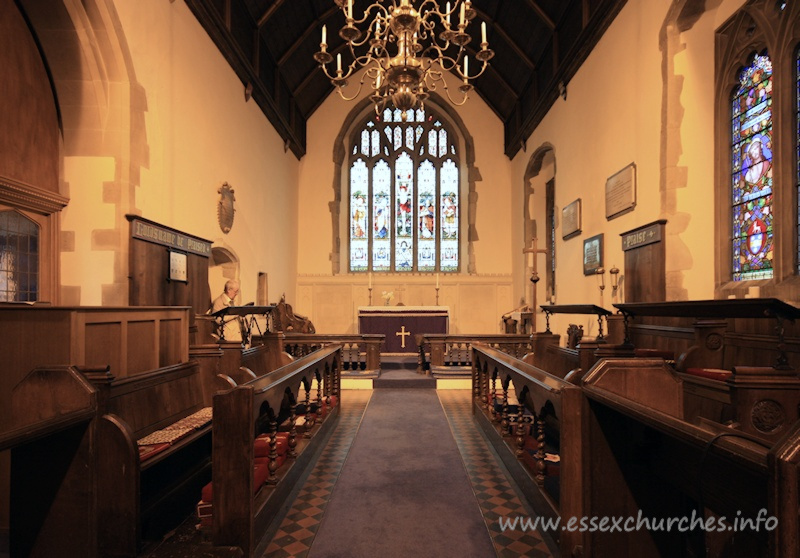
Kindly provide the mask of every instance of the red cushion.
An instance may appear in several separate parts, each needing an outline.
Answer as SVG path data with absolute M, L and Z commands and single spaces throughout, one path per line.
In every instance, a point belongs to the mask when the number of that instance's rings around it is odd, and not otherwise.
M 714 380 L 721 381 L 725 381 L 732 376 L 732 372 L 728 370 L 700 368 L 689 368 L 685 371 L 689 374 Z
M 269 434 L 260 434 L 254 441 L 254 452 L 255 457 L 269 457 L 270 447 L 270 438 Z M 288 449 L 288 442 L 289 432 L 278 432 L 276 436 L 276 451 L 279 456 L 285 454 Z
M 253 489 L 255 495 L 261 487 L 266 481 L 269 476 L 269 457 L 256 457 L 254 460 L 254 480 Z M 206 503 L 213 503 L 213 482 L 210 482 L 201 489 L 201 500 Z M 286 454 L 278 456 L 276 460 L 277 465 L 276 470 L 286 461 Z

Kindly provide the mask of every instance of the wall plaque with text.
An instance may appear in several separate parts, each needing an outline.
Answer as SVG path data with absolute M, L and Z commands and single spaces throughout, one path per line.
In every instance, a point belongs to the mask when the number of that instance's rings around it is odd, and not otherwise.
M 565 240 L 581 234 L 581 199 L 579 198 L 574 201 L 562 209 L 562 238 Z
M 610 220 L 633 210 L 636 204 L 636 168 L 634 163 L 632 163 L 608 178 L 605 189 L 606 219 Z

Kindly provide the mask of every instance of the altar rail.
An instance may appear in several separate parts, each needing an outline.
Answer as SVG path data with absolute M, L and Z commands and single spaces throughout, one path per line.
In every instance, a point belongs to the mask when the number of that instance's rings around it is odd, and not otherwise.
M 581 517 L 584 513 L 583 454 L 585 450 L 581 417 L 582 395 L 579 387 L 481 343 L 473 343 L 471 348 L 473 365 L 473 413 L 538 515 L 549 519 L 562 518 L 565 522 L 571 517 Z M 558 540 L 562 556 L 572 556 L 582 546 L 582 533 L 559 530 L 551 534 Z M 516 395 L 516 403 L 510 404 L 509 397 L 510 390 Z M 559 457 L 558 465 L 554 464 L 554 455 Z M 496 390 L 499 380 L 501 391 Z
M 340 405 L 332 405 L 340 396 L 340 377 L 341 345 L 331 344 L 270 373 L 215 395 L 213 407 L 213 505 L 212 538 L 214 545 L 239 547 L 247 558 L 256 554 L 256 546 L 292 489 L 304 467 L 308 465 L 315 450 L 332 430 Z M 320 421 L 302 436 L 295 429 L 298 393 L 302 384 L 306 395 L 305 410 L 311 412 L 308 396 L 313 381 L 319 386 L 316 407 Z M 254 486 L 255 453 L 254 449 L 255 437 L 263 432 L 270 433 L 270 449 L 269 477 L 263 486 Z M 281 468 L 281 479 L 276 474 L 276 431 L 285 420 L 290 427 L 288 442 L 290 461 Z M 323 403 L 322 398 L 331 410 L 323 421 L 320 414 Z
M 438 373 L 445 375 L 449 372 L 453 372 L 467 374 L 471 373 L 472 357 L 471 347 L 473 343 L 481 343 L 505 353 L 520 359 L 532 350 L 531 335 L 503 334 L 420 334 L 415 336 L 418 350 L 418 372 L 434 375 Z
M 285 333 L 284 345 L 286 352 L 294 357 L 299 358 L 319 349 L 334 344 L 342 345 L 342 356 L 341 371 L 355 371 L 376 370 L 380 369 L 381 363 L 380 359 L 382 347 L 385 341 L 385 336 L 381 334 L 313 334 Z

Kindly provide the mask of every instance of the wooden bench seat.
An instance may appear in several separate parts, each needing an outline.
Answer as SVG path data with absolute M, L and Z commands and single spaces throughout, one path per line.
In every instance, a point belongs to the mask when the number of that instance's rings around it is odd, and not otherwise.
M 174 527 L 190 513 L 196 501 L 196 493 L 211 477 L 211 418 L 203 399 L 203 381 L 198 364 L 192 361 L 118 379 L 107 370 L 82 370 L 98 391 L 97 442 L 104 450 L 99 453 L 96 465 L 97 488 L 98 537 L 101 554 L 113 556 L 136 556 L 144 539 L 154 539 Z M 158 442 L 140 446 L 139 440 Z M 187 421 L 193 425 L 189 428 L 172 429 L 187 425 Z

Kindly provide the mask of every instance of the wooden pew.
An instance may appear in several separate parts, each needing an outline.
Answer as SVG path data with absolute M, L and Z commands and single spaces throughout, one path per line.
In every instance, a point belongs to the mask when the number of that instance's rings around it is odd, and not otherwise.
M 211 479 L 211 435 L 210 410 L 204 403 L 204 384 L 197 362 L 192 361 L 118 379 L 107 369 L 82 371 L 98 392 L 97 444 L 101 449 L 96 460 L 98 532 L 99 547 L 102 556 L 136 556 L 144 539 L 152 540 L 179 524 L 192 510 L 201 487 Z M 207 413 L 207 420 L 200 421 L 201 426 L 169 434 L 168 430 L 203 412 Z M 141 446 L 138 441 L 153 435 L 178 436 L 174 441 Z
M 531 336 L 526 334 L 420 334 L 415 336 L 418 348 L 418 372 L 438 377 L 443 377 L 463 375 L 468 377 L 472 372 L 472 356 L 471 345 L 475 342 L 482 343 L 519 358 L 531 351 Z
M 583 482 L 584 450 L 583 431 L 581 411 L 582 397 L 580 387 L 483 344 L 472 343 L 473 378 L 473 414 L 525 495 L 537 515 L 550 520 L 561 518 L 566 522 L 570 517 L 584 516 L 583 497 L 585 489 Z M 557 530 L 548 533 L 557 540 L 562 556 L 576 556 L 582 546 L 582 533 Z M 558 474 L 548 471 L 547 452 L 554 452 L 559 456 Z M 496 382 L 502 386 L 502 407 L 498 414 L 495 408 Z M 509 390 L 514 390 L 517 401 L 515 412 L 509 412 Z M 530 448 L 534 451 L 532 460 L 526 451 Z M 535 440 L 535 448 L 531 448 L 530 440 Z
M 340 345 L 329 345 L 279 369 L 266 376 L 259 377 L 225 392 L 218 393 L 214 398 L 213 443 L 213 502 L 212 541 L 215 546 L 239 547 L 247 557 L 256 555 L 256 546 L 304 469 L 332 431 L 340 406 L 330 404 L 339 398 Z M 309 395 L 312 381 L 317 382 L 317 416 L 312 429 L 304 433 L 297 432 L 294 426 L 298 393 L 302 384 L 307 395 L 306 410 L 310 409 Z M 255 457 L 254 438 L 261 433 L 270 433 L 270 477 L 262 487 L 254 484 Z M 276 431 L 284 420 L 289 424 L 289 461 L 276 471 Z M 322 420 L 323 402 L 332 410 Z
M 582 375 L 592 367 L 599 358 L 606 358 L 632 356 L 630 348 L 626 346 L 609 342 L 613 338 L 606 335 L 611 327 L 611 312 L 601 307 L 591 304 L 573 304 L 569 305 L 544 305 L 540 307 L 546 315 L 546 330 L 541 335 L 542 339 L 536 343 L 533 354 L 525 360 L 556 376 L 563 378 L 570 377 L 571 381 L 577 383 Z M 566 348 L 559 346 L 559 336 L 554 338 L 550 328 L 551 316 L 556 315 L 582 315 L 596 317 L 598 324 L 598 335 L 592 339 L 584 339 L 581 332 L 575 335 L 568 330 L 568 339 Z M 604 333 L 604 324 L 607 325 Z
M 800 348 L 796 339 L 787 338 L 786 332 L 791 324 L 800 317 L 800 310 L 777 299 L 733 299 L 727 300 L 685 301 L 650 303 L 629 303 L 615 305 L 624 315 L 626 342 L 639 348 L 650 347 L 674 355 L 674 367 L 681 375 L 685 391 L 684 412 L 687 419 L 702 417 L 721 422 L 748 415 L 755 401 L 745 402 L 743 396 L 736 396 L 737 391 L 742 393 L 754 381 L 761 385 L 771 384 L 773 388 L 770 397 L 783 401 L 787 390 L 778 386 L 788 370 L 794 370 L 791 363 L 800 363 Z M 762 370 L 756 373 L 749 367 L 758 367 Z M 732 373 L 736 367 L 739 371 L 738 377 Z
M 46 367 L 32 370 L 10 392 L 11 427 L 0 435 L 0 451 L 9 451 L 11 456 L 10 529 L 10 556 L 52 557 L 66 555 L 64 545 L 68 542 L 70 555 L 92 557 L 98 556 L 97 548 L 94 491 L 92 471 L 96 449 L 93 445 L 92 430 L 97 404 L 96 391 L 76 369 L 68 367 Z
M 634 359 L 600 361 L 584 378 L 586 459 L 585 466 L 587 493 L 586 510 L 590 516 L 636 518 L 638 514 L 652 522 L 674 518 L 697 518 L 713 530 L 641 529 L 625 532 L 600 532 L 586 533 L 584 555 L 599 556 L 677 556 L 682 555 L 800 557 L 798 518 L 798 475 L 800 463 L 800 422 L 796 418 L 783 424 L 781 436 L 772 441 L 707 420 L 687 421 L 684 412 L 683 378 L 662 360 Z M 743 520 L 751 521 L 762 517 L 757 529 L 740 529 Z M 773 530 L 767 530 L 764 522 L 770 517 L 778 518 Z

